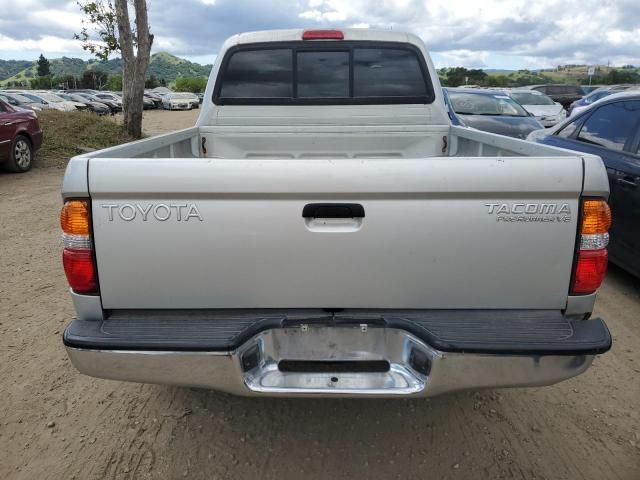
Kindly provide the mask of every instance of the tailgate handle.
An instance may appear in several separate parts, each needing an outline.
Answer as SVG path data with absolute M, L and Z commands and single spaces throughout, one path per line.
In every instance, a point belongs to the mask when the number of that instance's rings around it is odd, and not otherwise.
M 365 212 L 363 206 L 359 204 L 343 203 L 312 203 L 304 206 L 302 214 L 303 218 L 361 218 L 365 217 Z

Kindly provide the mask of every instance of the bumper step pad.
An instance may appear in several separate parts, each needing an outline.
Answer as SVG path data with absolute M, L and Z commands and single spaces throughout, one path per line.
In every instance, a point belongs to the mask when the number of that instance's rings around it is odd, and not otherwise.
M 481 311 L 459 310 L 424 310 L 390 311 L 350 310 L 333 314 L 321 311 L 289 310 L 279 311 L 233 310 L 151 311 L 122 310 L 113 312 L 105 320 L 98 322 L 76 320 L 69 325 L 64 334 L 64 343 L 69 347 L 85 349 L 121 350 L 180 351 L 233 351 L 256 334 L 272 328 L 296 328 L 303 325 L 314 326 L 351 327 L 361 325 L 370 328 L 393 328 L 407 331 L 425 343 L 443 352 L 502 354 L 574 355 L 604 353 L 611 348 L 611 337 L 605 323 L 599 318 L 587 320 L 567 320 L 559 311 L 505 310 Z

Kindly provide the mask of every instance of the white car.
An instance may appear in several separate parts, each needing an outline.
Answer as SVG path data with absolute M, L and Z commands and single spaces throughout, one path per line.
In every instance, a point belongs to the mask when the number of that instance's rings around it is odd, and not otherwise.
M 544 94 L 535 90 L 520 89 L 518 90 L 512 90 L 508 92 L 510 96 L 530 113 L 545 127 L 550 127 L 566 119 L 567 113 L 563 106 Z
M 189 93 L 170 93 L 162 96 L 162 103 L 163 109 L 174 110 L 191 110 L 193 106 L 192 101 L 194 95 Z
M 54 94 L 49 92 L 34 91 L 32 92 L 24 91 L 20 94 L 31 99 L 37 101 L 51 109 L 62 111 L 75 111 L 77 109 L 73 102 L 69 102 Z

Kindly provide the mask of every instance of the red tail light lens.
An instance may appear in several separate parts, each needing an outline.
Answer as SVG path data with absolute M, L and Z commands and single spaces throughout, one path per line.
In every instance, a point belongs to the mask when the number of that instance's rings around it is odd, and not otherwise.
M 63 251 L 63 263 L 66 276 L 70 286 L 76 293 L 94 293 L 97 289 L 97 285 L 94 264 L 93 265 L 92 251 L 87 249 L 77 249 L 65 248 Z
M 343 40 L 344 36 L 343 32 L 338 30 L 307 30 L 303 32 L 302 40 L 321 40 L 326 39 L 339 40 Z
M 578 255 L 573 287 L 571 293 L 576 294 L 589 294 L 595 292 L 600 286 L 606 274 L 608 262 L 608 254 L 606 249 L 598 250 L 581 250 Z
M 571 294 L 581 295 L 594 293 L 600 286 L 604 279 L 608 263 L 608 254 L 606 248 L 609 241 L 608 230 L 611 224 L 611 212 L 605 200 L 600 198 L 582 200 L 582 212 L 580 230 L 580 238 L 573 281 L 571 288 Z
M 85 200 L 67 200 L 63 206 L 61 213 L 61 225 L 63 232 L 63 264 L 69 285 L 75 293 L 88 294 L 95 293 L 99 290 L 92 252 L 91 230 L 90 226 L 91 220 L 89 203 Z

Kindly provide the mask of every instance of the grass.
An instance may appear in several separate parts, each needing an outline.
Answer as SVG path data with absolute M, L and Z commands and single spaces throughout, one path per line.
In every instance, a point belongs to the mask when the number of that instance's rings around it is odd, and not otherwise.
M 46 110 L 38 113 L 39 121 L 44 134 L 43 144 L 36 157 L 35 167 L 46 167 L 53 166 L 64 167 L 70 158 L 81 153 L 117 145 L 133 140 L 123 129 L 121 125 L 112 117 L 101 117 L 89 112 L 64 112 L 52 110 Z

